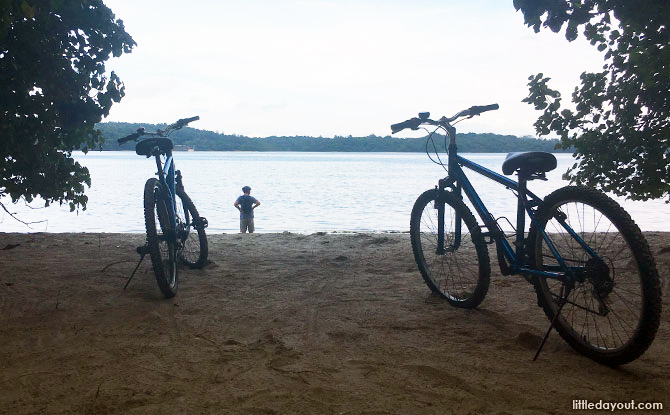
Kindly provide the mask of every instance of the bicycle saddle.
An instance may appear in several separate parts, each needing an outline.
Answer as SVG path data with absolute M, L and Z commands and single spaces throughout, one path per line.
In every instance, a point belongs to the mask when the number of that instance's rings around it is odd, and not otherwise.
M 510 175 L 519 170 L 524 170 L 527 174 L 544 173 L 549 172 L 557 167 L 557 160 L 553 154 L 545 152 L 514 152 L 508 154 L 502 166 L 502 170 L 505 175 Z
M 158 147 L 161 153 L 167 153 L 173 149 L 173 143 L 171 139 L 164 137 L 153 137 L 147 139 L 140 142 L 136 145 L 136 153 L 139 155 L 144 155 L 148 157 L 152 155 L 152 151 L 154 147 Z

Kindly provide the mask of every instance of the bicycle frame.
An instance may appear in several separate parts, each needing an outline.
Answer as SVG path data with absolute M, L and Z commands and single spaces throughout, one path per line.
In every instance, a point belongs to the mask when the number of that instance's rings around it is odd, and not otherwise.
M 181 178 L 179 174 L 175 169 L 172 153 L 172 146 L 171 142 L 169 148 L 166 148 L 164 152 L 166 158 L 164 163 L 162 163 L 160 157 L 163 152 L 159 145 L 147 152 L 148 148 L 143 148 L 140 153 L 136 147 L 138 154 L 149 156 L 154 156 L 157 168 L 157 174 L 162 187 L 170 193 L 170 225 L 176 236 L 177 226 L 176 195 L 177 185 L 181 186 Z M 145 135 L 167 139 L 168 135 L 172 132 L 182 128 L 191 122 L 199 119 L 199 115 L 194 117 L 181 119 L 162 130 L 158 130 L 155 132 L 145 132 L 145 128 L 140 128 L 134 133 L 117 140 L 120 145 L 131 140 L 137 142 L 141 136 Z
M 438 187 L 441 191 L 449 188 L 461 198 L 463 192 L 467 196 L 484 225 L 489 231 L 483 234 L 492 238 L 496 243 L 500 265 L 504 275 L 513 274 L 533 275 L 560 280 L 564 280 L 566 273 L 571 276 L 576 269 L 567 265 L 548 235 L 543 231 L 542 236 L 557 260 L 558 264 L 555 271 L 548 271 L 538 270 L 528 264 L 525 242 L 525 216 L 528 215 L 532 223 L 535 219 L 535 208 L 542 202 L 541 198 L 526 189 L 527 177 L 523 177 L 517 182 L 458 155 L 455 141 L 456 131 L 450 124 L 446 128 L 450 141 L 448 149 L 448 173 L 447 177 L 439 181 Z M 465 174 L 463 168 L 469 169 L 516 192 L 518 201 L 517 208 L 517 221 L 515 245 L 515 250 L 510 244 L 493 216 L 489 211 Z M 438 204 L 438 232 L 437 251 L 445 253 L 444 240 L 444 204 Z M 558 220 L 561 224 L 593 257 L 597 256 L 583 239 L 562 220 Z M 454 245 L 451 249 L 457 249 L 461 239 L 461 220 L 457 213 L 455 220 L 456 225 L 454 239 Z

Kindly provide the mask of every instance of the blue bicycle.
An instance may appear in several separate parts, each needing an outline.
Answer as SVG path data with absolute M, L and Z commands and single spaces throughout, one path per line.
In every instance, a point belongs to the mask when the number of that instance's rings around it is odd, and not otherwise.
M 132 278 L 145 255 L 149 254 L 159 288 L 166 298 L 175 296 L 178 289 L 178 266 L 180 262 L 192 268 L 201 268 L 206 264 L 208 253 L 208 245 L 205 229 L 208 224 L 207 220 L 200 216 L 194 204 L 184 189 L 181 172 L 175 169 L 174 159 L 172 154 L 173 142 L 168 136 L 173 132 L 200 118 L 196 117 L 181 119 L 162 130 L 148 132 L 141 128 L 131 135 L 118 139 L 119 144 L 131 141 L 139 141 L 136 146 L 136 154 L 155 158 L 158 178 L 147 179 L 144 189 L 144 211 L 146 230 L 146 246 L 136 248 L 142 258 L 128 281 Z M 143 135 L 148 137 L 140 140 Z
M 647 242 L 637 225 L 619 204 L 601 192 L 578 186 L 569 186 L 556 190 L 542 199 L 527 189 L 528 181 L 546 178 L 546 173 L 556 168 L 557 160 L 551 153 L 539 152 L 509 153 L 502 166 L 503 175 L 518 174 L 517 182 L 457 155 L 455 123 L 498 108 L 497 104 L 485 106 L 474 106 L 451 117 L 431 121 L 429 113 L 420 113 L 418 117 L 391 126 L 393 133 L 409 128 L 415 130 L 422 126 L 436 126 L 426 141 L 435 145 L 435 132 L 443 130 L 449 157 L 446 166 L 438 157 L 432 160 L 445 167 L 448 173 L 437 185 L 419 196 L 411 212 L 410 234 L 413 253 L 420 272 L 429 288 L 456 307 L 475 308 L 482 302 L 489 288 L 490 269 L 488 244 L 495 244 L 497 260 L 503 275 L 521 275 L 534 285 L 538 300 L 551 324 L 536 354 L 536 359 L 553 327 L 578 352 L 600 363 L 612 366 L 628 363 L 643 354 L 653 341 L 659 325 L 661 309 L 661 294 L 658 272 Z M 467 168 L 496 182 L 517 195 L 516 229 L 513 235 L 507 235 L 486 207 L 462 169 Z M 480 218 L 480 224 L 464 201 L 463 193 Z M 531 220 L 526 234 L 526 216 Z

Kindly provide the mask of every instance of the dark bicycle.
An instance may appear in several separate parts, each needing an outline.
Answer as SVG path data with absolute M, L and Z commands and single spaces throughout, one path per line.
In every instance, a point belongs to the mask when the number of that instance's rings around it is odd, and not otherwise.
M 428 137 L 426 145 L 434 140 L 436 131 L 445 131 L 445 148 L 448 140 L 448 159 L 446 167 L 437 154 L 437 162 L 449 172 L 437 185 L 419 196 L 411 212 L 410 231 L 413 253 L 423 278 L 430 289 L 456 307 L 473 308 L 480 304 L 488 291 L 491 272 L 487 244 L 495 243 L 497 260 L 503 275 L 521 275 L 534 285 L 538 300 L 551 324 L 536 354 L 536 359 L 552 328 L 556 329 L 566 342 L 580 353 L 600 363 L 612 366 L 628 363 L 642 355 L 652 343 L 659 325 L 661 306 L 661 293 L 658 273 L 646 239 L 627 212 L 611 198 L 593 189 L 579 186 L 565 186 L 541 199 L 527 189 L 527 182 L 537 179 L 546 180 L 545 173 L 557 168 L 557 160 L 551 153 L 539 152 L 509 153 L 501 168 L 505 175 L 518 174 L 517 182 L 459 156 L 457 152 L 455 123 L 498 108 L 497 104 L 485 106 L 474 106 L 451 117 L 431 120 L 428 113 L 391 126 L 393 133 L 409 128 L 415 130 L 423 125 L 437 127 Z M 464 166 L 515 192 L 518 201 L 515 233 L 508 237 L 488 210 L 463 171 Z M 463 200 L 464 193 L 481 220 L 481 225 Z M 529 231 L 525 234 L 526 216 L 530 219 Z
M 143 127 L 130 135 L 117 140 L 119 144 L 131 141 L 139 141 L 136 146 L 136 154 L 155 158 L 158 178 L 147 179 L 144 189 L 144 212 L 147 238 L 145 246 L 137 249 L 142 258 L 148 253 L 151 259 L 153 268 L 159 288 L 166 298 L 174 297 L 178 290 L 178 263 L 180 262 L 192 268 L 201 268 L 206 264 L 208 253 L 208 245 L 205 229 L 208 224 L 207 220 L 200 216 L 193 202 L 185 192 L 180 171 L 176 170 L 172 152 L 174 143 L 168 137 L 171 133 L 198 119 L 197 117 L 181 119 L 162 130 L 147 133 Z M 140 140 L 144 136 L 148 137 Z

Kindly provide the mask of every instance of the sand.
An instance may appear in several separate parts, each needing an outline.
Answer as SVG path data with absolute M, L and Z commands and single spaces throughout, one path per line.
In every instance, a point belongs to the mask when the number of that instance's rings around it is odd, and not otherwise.
M 112 234 L 0 234 L 0 414 L 210 414 L 229 413 L 254 414 L 509 414 L 574 413 L 573 400 L 620 402 L 661 402 L 670 408 L 670 328 L 667 302 L 668 282 L 664 282 L 664 309 L 657 339 L 640 359 L 616 369 L 602 366 L 574 352 L 554 331 L 537 362 L 531 359 L 549 323 L 538 306 L 531 286 L 520 277 L 503 277 L 494 269 L 490 291 L 478 310 L 455 309 L 428 291 L 413 261 L 408 234 L 302 234 L 209 235 L 211 264 L 202 270 L 182 269 L 178 296 L 165 300 L 158 289 L 148 259 L 125 291 L 123 287 L 138 260 L 135 247 L 144 243 L 144 235 Z M 648 238 L 664 281 L 670 274 L 670 234 L 649 233 Z

